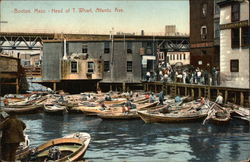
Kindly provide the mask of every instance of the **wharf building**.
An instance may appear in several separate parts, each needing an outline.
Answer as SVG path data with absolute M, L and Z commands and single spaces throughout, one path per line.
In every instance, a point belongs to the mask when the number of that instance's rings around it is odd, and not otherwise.
M 15 94 L 19 93 L 20 87 L 20 81 L 22 73 L 21 70 L 20 59 L 8 56 L 2 55 L 1 53 L 0 58 L 0 95 L 2 96 L 6 94 L 12 93 Z
M 250 59 L 249 46 L 250 40 L 249 42 L 250 37 L 249 26 L 249 0 L 241 1 L 243 0 L 224 0 L 219 3 L 220 9 L 220 45 L 221 57 L 220 55 L 221 82 L 222 86 L 230 87 L 243 88 L 250 88 Z
M 190 64 L 194 66 L 194 67 L 198 67 L 202 69 L 212 69 L 212 67 L 216 67 L 219 71 L 220 56 L 219 37 L 219 8 L 217 4 L 218 0 L 189 0 L 190 6 Z
M 43 41 L 42 75 L 42 84 L 52 87 L 55 90 L 63 89 L 68 92 L 75 93 L 86 91 L 93 91 L 100 88 L 103 91 L 115 90 L 122 91 L 137 89 L 140 87 L 143 88 L 141 83 L 144 78 L 147 71 L 153 72 L 157 71 L 158 63 L 161 62 L 168 62 L 167 53 L 169 51 L 189 51 L 189 37 L 179 37 L 175 36 L 171 37 L 163 36 L 149 36 L 127 35 L 81 35 L 80 37 L 65 35 L 65 39 L 53 40 L 47 40 Z M 173 49 L 173 47 L 182 47 L 185 49 Z M 183 46 L 180 46 L 181 42 Z

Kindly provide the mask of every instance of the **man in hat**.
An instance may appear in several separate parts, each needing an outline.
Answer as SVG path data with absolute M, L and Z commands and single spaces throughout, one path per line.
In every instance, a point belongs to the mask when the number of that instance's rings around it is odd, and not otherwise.
M 25 123 L 18 119 L 16 117 L 14 114 L 8 114 L 11 116 L 8 116 L 5 120 L 0 123 L 0 128 L 2 131 L 1 148 L 2 146 L 2 158 L 0 159 L 7 161 L 15 161 L 16 151 L 18 148 L 20 142 L 25 141 L 23 131 L 26 127 Z

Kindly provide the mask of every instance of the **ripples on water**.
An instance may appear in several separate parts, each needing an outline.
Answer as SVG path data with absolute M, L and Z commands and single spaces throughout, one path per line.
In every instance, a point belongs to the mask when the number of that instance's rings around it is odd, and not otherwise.
M 176 161 L 180 162 L 185 161 L 206 161 L 210 162 L 221 161 L 238 161 L 247 159 L 250 155 L 250 136 L 249 125 L 243 122 L 236 120 L 225 126 L 217 126 L 208 124 L 204 126 L 200 123 L 202 122 L 181 124 L 161 124 L 157 123 L 151 124 L 146 124 L 141 120 L 119 121 L 103 121 L 96 117 L 89 117 L 79 114 L 67 114 L 63 116 L 52 116 L 44 114 L 32 114 L 34 115 L 18 116 L 26 123 L 27 127 L 26 133 L 29 135 L 32 147 L 37 146 L 51 139 L 62 137 L 62 136 L 76 132 L 86 132 L 90 133 L 92 138 L 88 149 L 85 155 L 85 159 L 91 162 L 108 161 L 113 161 L 117 162 L 124 161 L 143 162 L 150 161 Z

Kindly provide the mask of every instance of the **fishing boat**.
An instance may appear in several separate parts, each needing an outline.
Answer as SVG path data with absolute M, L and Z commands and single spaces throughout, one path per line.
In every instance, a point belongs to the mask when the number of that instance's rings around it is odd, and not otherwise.
M 210 108 L 208 112 L 208 114 L 206 118 L 203 123 L 204 125 L 207 120 L 212 122 L 216 124 L 227 124 L 231 118 L 230 111 L 231 110 L 223 107 L 222 107 L 219 105 L 215 103 L 210 107 Z
M 59 138 L 51 140 L 35 148 L 31 149 L 27 151 L 23 154 L 22 158 L 19 158 L 19 160 L 28 161 L 35 161 L 40 162 L 49 161 L 49 160 L 57 162 L 62 161 L 75 161 L 83 158 L 83 156 L 85 153 L 89 144 L 90 140 L 90 135 L 85 133 L 84 137 L 86 138 L 83 138 L 83 136 L 79 138 L 73 134 L 72 135 L 66 136 L 62 138 Z
M 155 106 L 159 103 L 158 102 L 154 102 L 152 103 L 148 103 L 136 104 L 136 109 L 139 110 L 144 110 Z
M 140 111 L 137 112 L 141 118 L 145 123 L 172 123 L 187 122 L 196 121 L 202 119 L 204 119 L 207 115 L 207 110 L 205 109 L 194 109 L 196 108 L 185 111 L 175 111 L 168 113 L 155 112 L 151 112 L 146 110 Z
M 102 111 L 101 106 L 97 105 L 92 105 L 94 106 L 88 105 L 90 106 L 80 106 L 74 107 L 69 111 L 80 112 L 81 112 L 85 114 L 86 115 L 98 115 L 96 114 Z
M 40 111 L 41 111 L 43 106 L 41 105 L 33 105 L 35 104 L 27 106 L 19 107 L 3 107 L 2 110 L 8 113 L 19 114 L 25 114 L 36 113 Z
M 250 123 L 250 108 L 247 108 L 243 107 L 230 103 L 230 106 L 232 109 L 231 113 L 232 117 L 236 118 L 241 119 L 249 123 Z
M 83 141 L 84 141 L 84 146 L 83 150 L 84 150 L 83 154 L 81 156 L 83 157 L 84 156 L 86 152 L 88 147 L 91 140 L 91 137 L 89 133 L 83 132 L 78 132 L 76 133 L 70 134 L 63 137 L 64 138 L 74 138 L 79 139 Z
M 104 120 L 123 120 L 136 119 L 140 118 L 139 115 L 138 115 L 136 110 L 133 110 L 127 113 L 117 112 L 108 112 L 96 114 L 99 115 L 97 116 Z
M 50 105 L 44 104 L 44 112 L 48 114 L 53 114 L 57 115 L 55 114 L 59 115 L 62 114 L 67 111 L 67 107 L 65 106 L 60 105 L 56 104 Z

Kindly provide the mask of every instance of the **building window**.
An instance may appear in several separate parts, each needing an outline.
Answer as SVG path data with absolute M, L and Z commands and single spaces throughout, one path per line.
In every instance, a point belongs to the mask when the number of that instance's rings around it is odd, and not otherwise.
M 110 53 L 110 42 L 104 42 L 104 53 Z
M 173 55 L 173 60 L 175 60 L 175 55 Z
M 132 51 L 132 42 L 127 42 L 127 53 L 130 53 L 131 55 Z
M 71 73 L 77 73 L 77 62 L 75 61 L 71 61 Z
M 82 47 L 82 53 L 88 53 L 88 45 L 87 44 L 83 44 Z
M 233 72 L 239 72 L 239 60 L 230 60 L 230 71 Z
M 244 47 L 249 46 L 249 41 L 250 43 L 249 38 L 250 40 L 249 31 L 249 27 L 242 27 L 241 30 L 241 46 Z
M 104 61 L 104 72 L 108 72 L 110 69 L 110 65 L 109 61 Z
M 88 62 L 88 73 L 93 73 L 94 71 L 94 62 Z
M 240 21 L 240 3 L 233 3 L 231 7 L 231 21 L 233 22 Z
M 208 4 L 204 3 L 202 5 L 202 15 L 204 18 L 207 14 L 207 5 Z
M 231 47 L 234 48 L 239 48 L 240 46 L 240 37 L 239 28 L 235 28 L 231 29 Z
M 204 40 L 207 38 L 207 27 L 206 26 L 202 26 L 201 29 L 201 39 Z
M 186 58 L 186 54 L 184 54 L 183 57 L 184 61 Z
M 180 54 L 180 60 L 182 60 L 182 54 Z
M 179 54 L 177 54 L 177 60 L 179 60 Z
M 132 72 L 132 61 L 127 61 L 127 72 Z

